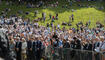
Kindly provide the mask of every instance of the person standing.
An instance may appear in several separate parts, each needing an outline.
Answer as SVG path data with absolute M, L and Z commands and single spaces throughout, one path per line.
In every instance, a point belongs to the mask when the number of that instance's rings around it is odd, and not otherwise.
M 68 53 L 68 49 L 66 49 L 66 48 L 70 48 L 70 46 L 69 41 L 68 43 L 66 39 L 64 39 L 63 42 L 63 48 L 65 48 L 64 50 L 64 60 L 68 60 L 69 58 Z
M 36 60 L 41 60 L 41 48 L 42 44 L 40 40 L 38 39 L 40 38 L 36 38 L 37 42 L 36 40 L 37 46 L 36 45 L 37 51 L 36 55 L 37 53 L 36 57 Z
M 16 49 L 16 56 L 17 54 L 16 59 L 17 60 L 21 60 L 21 48 L 22 44 L 19 37 L 17 37 L 16 46 L 15 45 Z
M 58 12 L 56 15 L 56 20 L 58 20 Z
M 100 46 L 100 49 L 103 55 L 102 56 L 102 60 L 105 60 L 105 37 L 103 36 L 100 37 L 102 42 Z
M 72 13 L 72 16 L 71 14 L 72 22 L 74 21 L 74 15 Z
M 101 40 L 102 42 L 100 48 L 100 49 L 103 53 L 105 50 L 105 37 L 103 36 L 101 36 Z
M 42 18 L 44 21 L 45 22 L 46 15 L 43 11 L 42 16 Z
M 69 5 L 72 6 L 72 1 L 69 1 Z
M 33 49 L 32 47 L 34 58 L 36 60 L 36 57 L 37 53 L 36 55 L 37 51 L 37 43 L 36 39 L 34 39 L 33 44 Z
M 12 59 L 16 59 L 15 47 L 15 43 L 13 38 L 12 40 L 10 40 L 9 48 L 11 52 L 12 58 Z
M 33 49 L 32 39 L 28 38 L 27 45 L 27 60 L 34 60 L 32 59 L 33 57 L 32 52 L 33 54 L 32 47 Z
M 60 25 L 58 23 L 57 28 L 60 29 Z
M 88 51 L 92 51 L 93 50 L 92 41 L 88 40 L 87 41 L 87 47 L 86 47 Z M 92 52 L 88 52 L 87 56 L 90 56 L 86 59 L 91 60 L 92 60 Z
M 91 23 L 91 20 L 89 20 L 88 23 L 89 27 Z
M 43 19 L 45 23 L 46 18 L 44 16 Z
M 69 23 L 71 23 L 71 18 L 73 17 L 69 16 Z
M 52 16 L 52 22 L 54 22 L 55 18 L 56 17 Z
M 101 56 L 100 58 L 100 54 L 99 51 L 100 53 L 100 48 L 99 48 L 102 42 L 100 41 L 98 37 L 95 39 L 94 48 L 95 53 L 96 52 L 95 56 L 95 60 L 100 60 Z
M 50 20 L 52 17 L 52 15 L 50 13 L 49 16 Z
M 34 14 L 35 17 L 37 17 L 38 11 L 37 9 Z
M 70 48 L 70 45 L 64 38 L 63 43 L 63 48 Z
M 27 56 L 26 55 L 27 43 L 25 39 L 23 37 L 22 39 L 22 53 L 21 51 L 22 58 L 20 59 L 25 60 L 26 60 Z
M 44 16 L 44 11 L 42 14 L 42 19 Z

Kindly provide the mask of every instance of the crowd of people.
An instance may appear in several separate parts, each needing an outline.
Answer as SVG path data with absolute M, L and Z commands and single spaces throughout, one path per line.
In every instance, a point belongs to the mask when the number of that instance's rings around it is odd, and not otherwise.
M 20 17 L 14 17 L 6 18 L 1 16 L 0 21 L 0 25 L 1 25 L 0 27 L 2 31 L 6 33 L 9 39 L 9 48 L 12 52 L 13 50 L 13 55 L 17 57 L 15 58 L 18 60 L 25 60 L 27 55 L 27 59 L 30 60 L 35 59 L 40 60 L 42 56 L 42 51 L 47 50 L 45 49 L 53 50 L 51 49 L 56 47 L 59 48 L 70 48 L 75 49 L 86 50 L 100 52 L 104 52 L 105 50 L 105 31 L 103 26 L 99 25 L 97 26 L 99 27 L 93 28 L 91 29 L 84 25 L 85 24 L 80 25 L 76 30 L 76 28 L 64 29 L 66 28 L 61 29 L 55 26 L 51 29 L 50 26 L 45 27 L 43 26 L 39 26 L 36 22 L 34 23 L 29 20 L 25 20 Z
M 1 16 L 0 19 L 0 30 L 1 30 L 8 36 L 9 42 L 9 50 L 12 51 L 12 54 L 16 60 L 36 60 L 34 59 L 38 60 L 42 60 L 40 59 L 43 57 L 42 54 L 44 50 L 46 55 L 48 52 L 49 54 L 48 50 L 53 52 L 53 49 L 56 48 L 66 48 L 75 49 L 91 51 L 100 52 L 105 52 L 105 30 L 103 25 L 98 22 L 98 26 L 93 28 L 89 28 L 89 24 L 90 26 L 91 24 L 90 20 L 89 22 L 85 24 L 81 22 L 76 24 L 77 28 L 73 28 L 67 29 L 65 27 L 61 29 L 60 30 L 60 25 L 56 26 L 53 25 L 53 22 L 56 20 L 58 20 L 58 16 L 59 16 L 57 12 L 56 16 L 51 16 L 53 15 L 49 14 L 49 18 L 52 19 L 51 26 L 52 27 L 48 26 L 51 24 L 47 24 L 46 28 L 45 26 L 38 26 L 40 25 L 36 22 L 32 22 L 28 19 L 26 20 L 21 17 L 17 16 L 12 16 L 8 18 Z M 70 23 L 74 21 L 74 16 L 73 14 L 69 17 Z M 45 21 L 46 19 L 46 14 L 44 13 L 42 13 L 42 20 Z M 36 18 L 38 11 L 35 11 L 35 15 L 34 15 Z M 55 5 L 58 5 L 58 3 L 57 1 Z M 10 9 L 6 9 L 7 12 L 7 10 L 9 11 Z M 5 12 L 5 11 L 2 13 L 3 15 Z

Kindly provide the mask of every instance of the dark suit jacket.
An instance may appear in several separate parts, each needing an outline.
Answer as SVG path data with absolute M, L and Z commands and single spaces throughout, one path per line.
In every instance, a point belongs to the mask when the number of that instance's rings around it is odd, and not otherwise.
M 67 42 L 63 44 L 63 47 L 66 48 L 70 48 L 70 44 Z
M 78 39 L 76 42 L 78 44 L 74 44 L 76 45 L 75 49 L 81 49 L 81 43 Z
M 37 50 L 37 42 L 34 41 L 33 44 L 33 48 L 32 48 L 35 53 Z
M 75 47 L 75 42 L 73 41 L 71 41 L 70 47 L 74 49 Z
M 37 42 L 36 40 L 37 45 L 36 46 L 37 49 L 41 50 L 42 43 L 40 43 L 42 42 L 38 40 Z
M 27 47 L 28 50 L 29 52 L 30 48 L 32 48 L 32 41 L 27 41 Z
M 21 53 L 21 49 L 22 43 L 20 42 L 16 42 L 16 46 L 15 47 L 19 49 L 19 51 L 15 51 Z
M 87 44 L 86 44 L 84 45 L 83 46 L 83 50 L 87 50 Z
M 92 48 L 93 48 L 91 43 L 89 43 L 87 51 L 88 50 L 92 50 Z

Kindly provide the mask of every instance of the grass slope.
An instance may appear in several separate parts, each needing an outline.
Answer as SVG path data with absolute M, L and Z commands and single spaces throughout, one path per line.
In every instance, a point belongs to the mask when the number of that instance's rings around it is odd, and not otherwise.
M 30 18 L 31 20 L 38 19 L 36 18 L 41 17 L 43 11 L 44 12 L 46 13 L 46 21 L 44 22 L 37 22 L 41 25 L 46 26 L 46 24 L 51 22 L 51 20 L 49 20 L 49 15 L 50 13 L 55 16 L 56 13 L 60 14 L 59 15 L 59 20 L 56 20 L 54 23 L 54 25 L 60 24 L 61 26 L 59 27 L 63 28 L 61 27 L 65 27 L 61 25 L 63 21 L 65 22 L 69 22 L 69 16 L 72 14 L 74 14 L 74 22 L 72 22 L 72 24 L 73 26 L 70 27 L 75 27 L 77 26 L 75 24 L 81 21 L 84 23 L 89 22 L 87 21 L 91 20 L 91 25 L 89 26 L 90 28 L 95 27 L 97 21 L 101 22 L 105 27 L 105 20 L 104 22 L 105 18 L 105 9 L 103 10 L 99 10 L 98 8 L 102 6 L 104 6 L 105 8 L 104 3 L 105 2 L 78 2 L 80 3 L 78 4 L 88 5 L 86 4 L 93 6 L 94 6 L 94 8 L 92 7 L 88 8 L 84 7 L 79 7 L 76 5 L 79 3 L 76 2 L 73 3 L 73 6 L 70 7 L 69 5 L 69 8 L 62 8 L 62 5 L 66 5 L 67 4 L 68 6 L 68 3 L 64 1 L 60 1 L 59 7 L 55 8 L 54 7 L 50 7 L 43 9 L 42 7 L 38 8 L 26 8 L 26 6 L 24 5 L 17 5 L 19 6 L 15 5 L 7 6 L 3 0 L 3 2 L 0 6 L 0 12 L 6 8 L 11 8 L 11 12 L 8 12 L 8 15 L 14 14 L 19 10 L 25 11 L 24 12 L 28 11 L 31 13 L 29 15 L 21 14 L 18 15 L 23 16 L 26 18 Z M 34 11 L 37 10 L 39 11 L 39 13 L 37 17 L 33 17 L 34 15 Z M 77 11 L 74 12 L 70 11 L 73 9 Z M 66 26 L 66 28 L 71 28 L 69 27 L 71 26 Z

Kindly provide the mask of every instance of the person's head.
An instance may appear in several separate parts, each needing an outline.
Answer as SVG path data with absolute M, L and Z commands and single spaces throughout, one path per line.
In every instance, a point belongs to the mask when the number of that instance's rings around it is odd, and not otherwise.
M 104 36 L 100 36 L 101 41 L 104 42 Z
M 63 39 L 63 43 L 66 43 L 66 41 L 67 40 Z
M 34 38 L 37 40 L 38 40 L 38 37 Z
M 20 37 L 17 37 L 17 41 L 20 41 Z
M 16 40 L 16 37 L 13 37 L 14 40 Z
M 22 38 L 22 42 L 25 42 L 25 38 Z
M 75 37 L 72 38 L 75 40 L 77 40 L 77 38 Z

